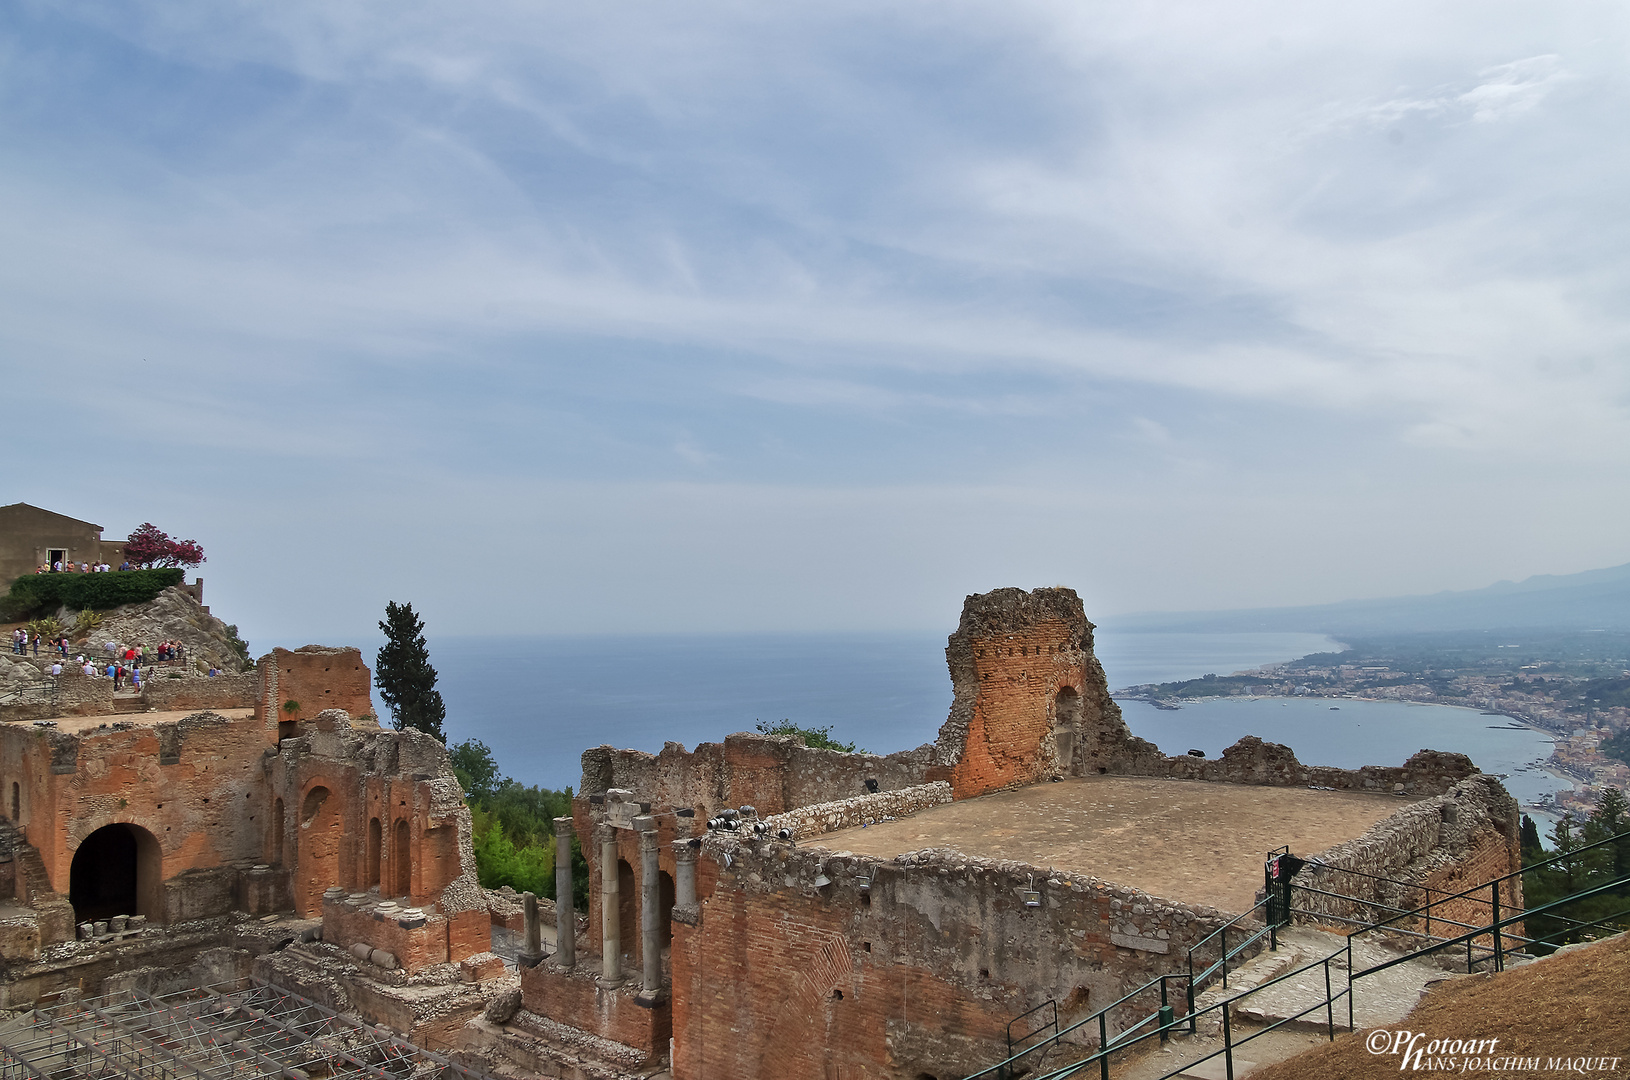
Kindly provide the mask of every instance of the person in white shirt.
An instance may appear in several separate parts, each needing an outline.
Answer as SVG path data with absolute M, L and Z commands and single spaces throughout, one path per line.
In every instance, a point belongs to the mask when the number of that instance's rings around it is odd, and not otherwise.
M 51 669 L 51 673 L 53 677 L 61 676 L 62 666 L 60 662 L 53 662 Z
M 82 673 L 87 676 L 95 676 L 95 671 L 94 667 L 90 662 L 86 662 L 82 670 Z

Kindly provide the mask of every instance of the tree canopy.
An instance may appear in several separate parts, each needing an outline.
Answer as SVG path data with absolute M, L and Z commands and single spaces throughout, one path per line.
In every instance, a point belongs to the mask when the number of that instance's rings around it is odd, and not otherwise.
M 148 521 L 132 532 L 124 548 L 125 560 L 140 567 L 152 568 L 195 567 L 206 561 L 202 547 L 196 541 L 173 539 Z
M 435 689 L 438 674 L 429 661 L 428 648 L 420 618 L 414 613 L 411 603 L 401 604 L 391 601 L 387 604 L 385 620 L 378 623 L 387 640 L 376 656 L 375 680 L 382 698 L 392 712 L 394 727 L 398 729 L 412 728 L 424 731 L 444 741 L 445 706 L 440 692 Z

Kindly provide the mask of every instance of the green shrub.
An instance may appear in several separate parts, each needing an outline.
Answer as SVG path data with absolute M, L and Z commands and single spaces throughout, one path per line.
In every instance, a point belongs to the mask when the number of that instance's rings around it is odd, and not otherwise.
M 290 715 L 294 715 L 300 711 L 300 704 L 295 699 L 290 699 L 285 701 L 282 707 L 283 711 Z
M 166 588 L 179 584 L 184 580 L 185 570 L 178 568 L 98 573 L 56 573 L 25 575 L 12 582 L 8 598 L 14 608 L 36 613 L 64 606 L 84 610 L 103 611 L 125 604 L 149 602 Z
M 74 624 L 73 631 L 77 637 L 84 637 L 97 629 L 101 624 L 103 620 L 100 614 L 89 609 L 80 610 Z

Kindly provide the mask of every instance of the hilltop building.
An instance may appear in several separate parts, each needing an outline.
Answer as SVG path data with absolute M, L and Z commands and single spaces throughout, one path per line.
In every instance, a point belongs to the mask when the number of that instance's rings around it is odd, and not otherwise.
M 17 577 L 34 572 L 39 566 L 60 562 L 97 564 L 104 562 L 116 567 L 122 563 L 125 540 L 109 541 L 102 538 L 102 526 L 20 502 L 0 507 L 0 590 Z

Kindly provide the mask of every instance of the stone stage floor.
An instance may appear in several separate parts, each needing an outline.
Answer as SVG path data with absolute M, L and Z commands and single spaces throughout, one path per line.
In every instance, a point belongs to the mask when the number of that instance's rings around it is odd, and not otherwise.
M 1302 858 L 1365 833 L 1374 823 L 1409 804 L 1407 799 L 1390 795 L 1149 778 L 1100 776 L 1043 783 L 935 807 L 896 821 L 829 832 L 809 842 L 830 849 L 883 857 L 926 848 L 952 848 L 980 857 L 1021 861 L 1082 873 L 1172 900 L 1207 904 L 1232 913 L 1251 908 L 1268 852 L 1283 845 Z

